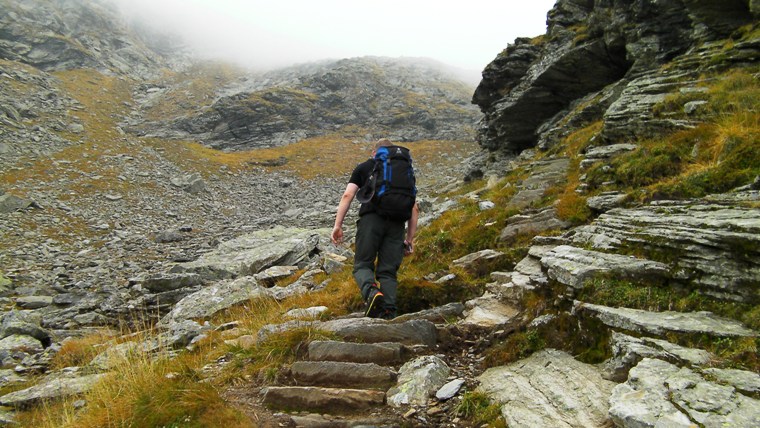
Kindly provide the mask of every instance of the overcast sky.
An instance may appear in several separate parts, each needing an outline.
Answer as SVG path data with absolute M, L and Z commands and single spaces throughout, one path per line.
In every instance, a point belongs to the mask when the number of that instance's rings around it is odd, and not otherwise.
M 264 69 L 328 58 L 343 58 L 369 55 L 396 57 L 428 57 L 463 69 L 480 71 L 503 49 L 517 37 L 533 37 L 546 33 L 546 14 L 554 4 L 555 0 L 475 0 L 452 1 L 432 0 L 114 0 L 129 14 L 150 20 L 161 28 L 176 32 L 201 53 L 235 61 L 254 68 Z

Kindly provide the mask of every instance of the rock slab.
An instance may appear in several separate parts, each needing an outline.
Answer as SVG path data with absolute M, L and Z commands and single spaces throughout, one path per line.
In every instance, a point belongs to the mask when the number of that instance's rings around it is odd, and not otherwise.
M 682 368 L 661 360 L 646 358 L 630 371 L 628 381 L 615 387 L 610 398 L 610 416 L 618 427 L 689 427 L 693 426 L 710 427 L 741 427 L 760 426 L 760 400 L 741 394 L 733 385 L 711 382 L 698 373 L 687 368 Z
M 608 410 L 608 400 L 615 384 L 602 378 L 598 368 L 577 361 L 567 353 L 552 349 L 546 349 L 534 354 L 530 357 L 506 366 L 491 368 L 485 371 L 478 379 L 480 383 L 479 390 L 485 393 L 502 406 L 502 414 L 509 426 L 538 427 L 600 427 L 609 425 Z

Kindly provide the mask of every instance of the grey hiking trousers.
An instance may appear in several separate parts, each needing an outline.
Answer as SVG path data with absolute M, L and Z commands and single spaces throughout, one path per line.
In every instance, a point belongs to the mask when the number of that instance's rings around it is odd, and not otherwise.
M 366 302 L 371 286 L 375 281 L 379 282 L 385 301 L 385 310 L 395 315 L 397 310 L 396 302 L 397 288 L 397 273 L 403 259 L 404 252 L 405 222 L 388 220 L 375 213 L 368 213 L 361 216 L 357 223 L 353 275 L 364 299 Z

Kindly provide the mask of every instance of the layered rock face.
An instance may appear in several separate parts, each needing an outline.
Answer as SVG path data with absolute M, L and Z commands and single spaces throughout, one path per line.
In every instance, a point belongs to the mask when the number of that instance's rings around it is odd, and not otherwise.
M 709 41 L 722 38 L 753 20 L 749 2 L 740 0 L 720 1 L 673 0 L 652 2 L 627 2 L 562 0 L 547 14 L 548 33 L 536 39 L 519 38 L 484 69 L 482 80 L 473 97 L 473 102 L 479 106 L 485 115 L 478 136 L 479 143 L 487 150 L 514 153 L 533 146 L 547 147 L 556 143 L 566 125 L 604 119 L 604 144 L 621 143 L 634 136 L 653 135 L 665 129 L 683 128 L 689 124 L 665 120 L 652 121 L 651 107 L 675 87 L 688 86 L 683 75 L 694 77 L 709 64 L 684 63 L 668 69 L 659 68 L 680 55 L 709 45 Z M 737 46 L 730 56 L 737 62 L 746 61 L 758 47 L 750 45 Z M 580 112 L 568 117 L 568 110 L 584 103 L 590 104 Z

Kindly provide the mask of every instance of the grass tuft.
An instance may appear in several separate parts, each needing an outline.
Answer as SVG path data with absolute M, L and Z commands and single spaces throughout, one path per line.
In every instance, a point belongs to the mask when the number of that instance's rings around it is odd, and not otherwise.
M 463 396 L 461 402 L 457 404 L 455 411 L 459 416 L 470 421 L 473 426 L 486 426 L 494 428 L 506 428 L 506 424 L 501 415 L 501 410 L 500 405 L 491 402 L 490 398 L 484 392 L 475 391 L 473 392 L 466 392 Z

